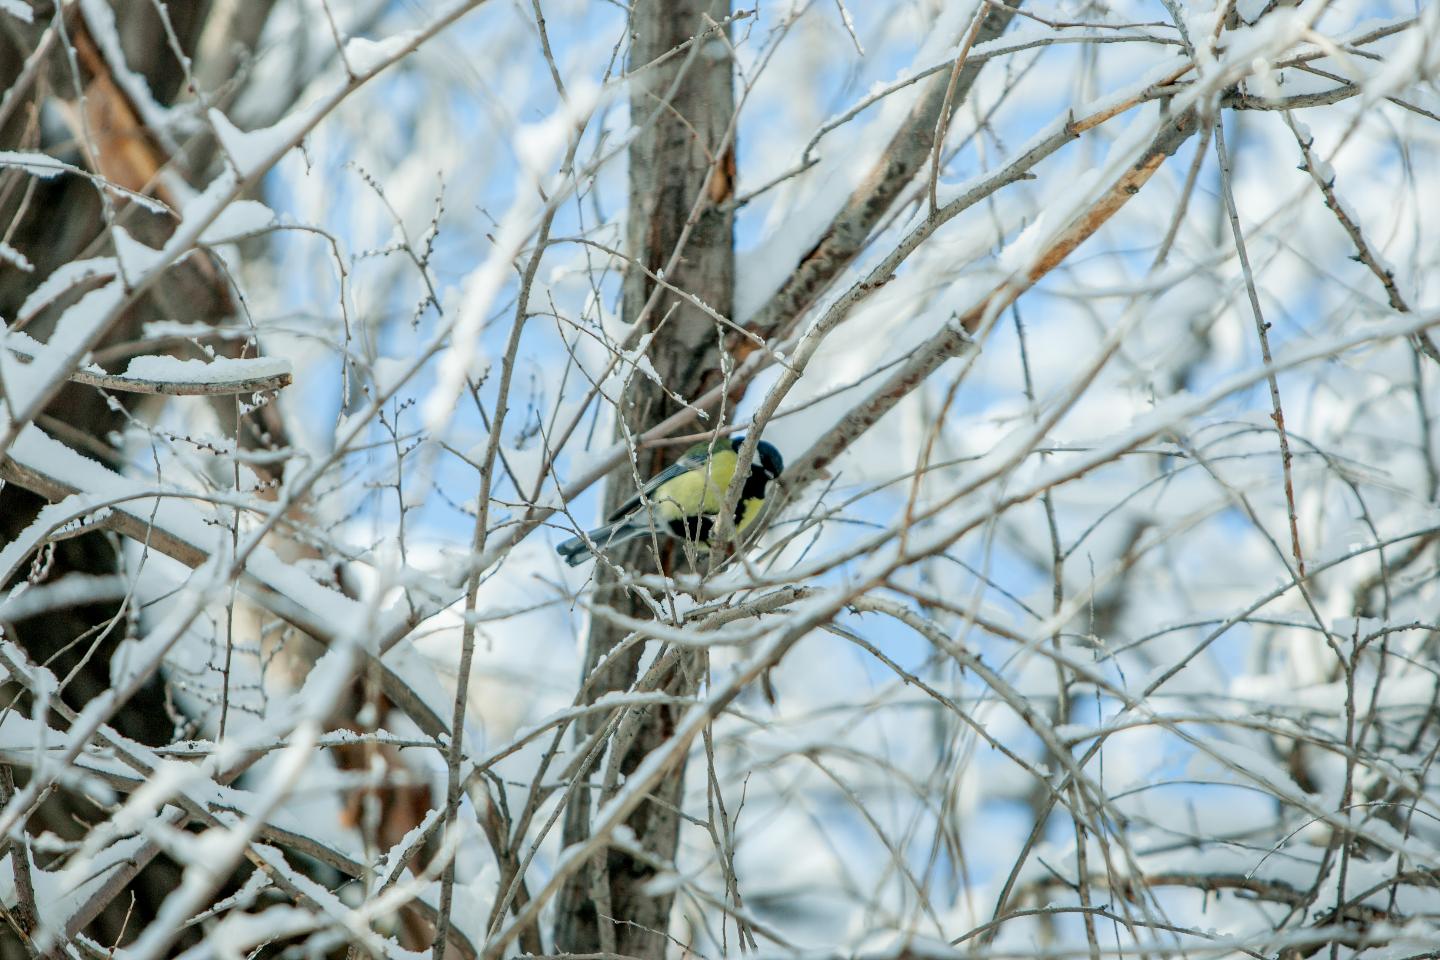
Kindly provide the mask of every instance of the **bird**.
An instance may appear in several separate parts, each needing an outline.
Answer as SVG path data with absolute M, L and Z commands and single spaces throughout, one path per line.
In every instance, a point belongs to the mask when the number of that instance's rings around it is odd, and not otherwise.
M 556 550 L 569 566 L 578 566 L 592 556 L 592 550 L 608 549 L 651 533 L 692 543 L 701 552 L 709 551 L 717 517 L 735 471 L 744 437 L 735 437 L 727 442 L 701 443 L 689 448 L 676 462 L 646 482 L 636 494 L 609 514 L 606 524 L 560 543 Z M 755 457 L 741 490 L 734 517 L 734 542 L 738 543 L 764 512 L 771 485 L 784 469 L 783 457 L 773 444 L 762 440 L 757 443 Z

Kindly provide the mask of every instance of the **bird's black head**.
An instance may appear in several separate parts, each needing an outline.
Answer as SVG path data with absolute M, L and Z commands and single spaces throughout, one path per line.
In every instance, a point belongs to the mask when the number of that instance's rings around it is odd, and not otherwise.
M 756 455 L 759 468 L 769 481 L 779 477 L 784 468 L 783 457 L 775 446 L 767 441 L 762 440 L 757 444 Z M 738 452 L 746 439 L 742 436 L 738 436 L 731 439 L 732 449 Z

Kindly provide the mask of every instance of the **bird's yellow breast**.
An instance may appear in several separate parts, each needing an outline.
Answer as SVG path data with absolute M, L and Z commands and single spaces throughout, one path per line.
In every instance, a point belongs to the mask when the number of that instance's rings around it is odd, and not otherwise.
M 704 465 L 672 479 L 661 485 L 652 496 L 662 520 L 669 521 L 705 514 L 718 514 L 725 492 L 736 470 L 737 456 L 733 450 L 726 449 L 715 453 Z
M 743 501 L 740 516 L 736 526 L 737 534 L 741 533 L 758 519 L 765 506 L 765 500 L 758 498 L 750 498 Z

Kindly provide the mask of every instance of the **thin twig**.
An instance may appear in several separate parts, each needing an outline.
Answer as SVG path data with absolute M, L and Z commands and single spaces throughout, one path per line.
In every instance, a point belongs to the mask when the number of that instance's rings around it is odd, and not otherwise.
M 1223 120 L 1214 124 L 1215 146 L 1220 168 L 1222 192 L 1235 246 L 1241 267 L 1260 345 L 1262 362 L 1268 368 L 1273 366 L 1268 334 L 1270 325 L 1264 318 L 1254 277 L 1248 255 L 1233 193 L 1230 160 L 1225 144 Z M 1286 428 L 1277 377 L 1273 370 L 1266 375 L 1272 407 L 1272 419 L 1278 436 L 1292 553 L 1296 562 L 1300 580 L 1305 580 L 1306 571 L 1299 533 L 1292 470 L 1292 458 Z

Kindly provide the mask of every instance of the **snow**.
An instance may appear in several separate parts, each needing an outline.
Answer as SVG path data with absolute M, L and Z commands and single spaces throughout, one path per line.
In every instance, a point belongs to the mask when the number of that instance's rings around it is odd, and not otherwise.
M 542 479 L 541 471 L 549 455 L 543 443 L 538 438 L 534 438 L 524 446 L 504 444 L 500 447 L 499 454 L 522 488 L 527 491 L 534 488 L 538 479 Z
M 114 507 L 204 552 L 228 550 L 229 534 L 211 524 L 208 516 L 176 496 L 155 500 L 152 488 L 139 481 L 123 477 L 50 438 L 33 425 L 20 433 L 9 454 L 16 462 L 80 489 L 110 498 L 130 498 Z M 262 545 L 255 547 L 246 565 L 246 572 L 265 587 L 286 598 L 338 635 L 376 621 L 383 628 L 392 614 L 373 614 L 359 603 L 315 581 L 302 570 L 281 560 L 272 550 Z
M 113 10 L 107 0 L 80 0 L 80 7 L 90 34 L 99 47 L 112 78 L 123 91 L 151 133 L 163 140 L 167 139 L 168 111 L 156 101 L 144 77 L 129 68 L 123 49 Z
M 0 259 L 11 264 L 23 272 L 31 274 L 34 270 L 33 265 L 19 250 L 0 240 Z
M 131 360 L 123 375 L 130 379 L 176 383 L 201 384 L 224 384 L 284 376 L 291 373 L 291 365 L 287 359 L 276 357 L 194 359 L 184 360 L 168 356 L 138 356 Z
M 72 574 L 57 581 L 38 585 L 20 584 L 0 603 L 0 622 L 15 622 L 55 610 L 86 604 L 117 600 L 126 595 L 129 582 L 123 577 L 111 575 L 95 576 L 83 574 Z
M 538 123 L 521 125 L 514 134 L 514 148 L 521 165 L 537 182 L 549 174 L 562 154 L 573 131 L 576 110 L 566 110 L 555 113 Z
M 234 200 L 239 183 L 236 172 L 227 170 L 218 175 L 201 191 L 185 199 L 179 210 L 181 225 L 171 236 L 164 247 L 164 263 L 172 262 L 190 250 L 205 228 L 212 224 Z
M 249 340 L 254 336 L 253 331 L 233 328 L 217 328 L 211 324 L 173 320 L 150 321 L 143 325 L 142 331 L 144 338 L 194 338 L 199 339 L 209 337 L 221 336 L 231 339 Z
M 405 54 L 410 47 L 415 44 L 419 35 L 418 31 L 412 30 L 390 36 L 377 41 L 358 37 L 354 37 L 348 40 L 343 48 L 344 60 L 355 73 L 362 75 L 374 73 Z
M 1396 95 L 1412 85 L 1417 77 L 1433 78 L 1440 73 L 1440 45 L 1434 41 L 1440 34 L 1440 7 L 1432 3 L 1421 6 L 1417 24 L 1403 34 L 1400 43 L 1384 57 L 1384 65 L 1364 83 L 1366 102 L 1371 103 L 1388 96 Z
M 18 317 L 22 320 L 33 318 L 39 311 L 69 290 L 94 278 L 113 274 L 119 266 L 114 257 L 100 257 L 70 261 L 55 269 L 26 297 L 19 310 Z
M 246 180 L 268 169 L 300 141 L 316 120 L 316 104 L 298 109 L 287 115 L 274 125 L 250 131 L 243 131 L 236 127 L 224 113 L 215 108 L 209 109 L 208 116 L 218 135 L 222 148 L 240 179 Z
M 63 379 L 78 366 L 84 351 L 76 346 L 88 342 L 99 333 L 112 314 L 124 301 L 124 294 L 119 284 L 113 281 L 87 293 L 62 313 L 47 344 L 36 352 L 31 363 L 25 366 L 5 364 L 7 398 L 12 416 L 27 413 L 48 386 Z
M 310 902 L 319 907 L 321 915 L 343 928 L 347 927 L 346 921 L 351 911 L 332 891 L 292 868 L 281 850 L 264 843 L 254 843 L 251 848 L 257 860 L 261 861 L 267 869 L 284 877 L 289 884 L 298 888 Z M 352 935 L 356 936 L 361 944 L 369 949 L 379 941 L 379 936 L 366 930 L 352 930 Z M 389 950 L 377 949 L 376 953 L 389 955 Z
M 883 149 L 906 118 L 927 84 L 923 81 L 889 95 L 868 113 L 831 132 L 815 151 L 820 163 L 781 188 L 767 221 L 763 240 L 754 246 L 737 254 L 734 318 L 742 324 L 756 313 L 794 270 L 801 257 L 815 245 L 872 168 Z M 945 59 L 951 58 L 974 6 L 966 3 L 945 4 L 909 64 L 893 73 L 897 79 L 910 76 Z M 740 192 L 756 186 L 782 171 L 772 170 L 746 174 Z M 798 155 L 787 158 L 786 169 L 800 159 Z
M 101 886 L 115 869 L 130 861 L 146 842 L 146 838 L 138 835 L 120 839 L 106 848 L 96 859 L 90 862 L 91 872 L 78 876 L 67 870 L 45 871 L 32 864 L 31 875 L 35 890 L 35 903 L 43 930 L 55 931 L 63 928 L 65 920 Z
M 0 151 L 0 167 L 17 167 L 34 176 L 44 179 L 53 178 L 71 167 L 67 164 L 41 153 L 31 152 Z
M 416 361 L 412 358 L 379 357 L 371 365 L 372 378 L 378 393 L 389 395 L 400 389 L 411 375 Z
M 256 200 L 242 199 L 230 203 L 200 235 L 201 244 L 218 244 L 258 233 L 275 224 L 277 219 L 275 214 L 268 206 Z
M 515 205 L 502 223 L 497 247 L 475 271 L 466 278 L 460 313 L 451 336 L 450 346 L 442 358 L 436 385 L 426 400 L 423 409 L 427 428 L 437 431 L 451 418 L 465 381 L 479 376 L 488 364 L 487 354 L 478 346 L 479 334 L 492 304 L 511 275 L 510 258 L 518 254 L 529 237 L 531 216 L 538 205 L 533 199 L 533 191 L 520 190 Z
M 131 283 L 153 270 L 163 257 L 161 252 L 134 239 L 124 228 L 117 225 L 112 228 L 111 234 L 116 250 L 116 258 L 126 282 Z
M 1268 4 L 1268 0 L 1237 0 L 1236 10 L 1241 19 L 1247 22 L 1252 21 L 1263 12 Z
M 86 516 L 99 505 L 100 498 L 86 494 L 75 494 L 41 508 L 31 522 L 17 535 L 0 550 L 0 583 L 9 583 L 31 552 L 38 549 L 51 532 L 71 522 L 74 518 Z
M 322 919 L 301 908 L 280 904 L 267 907 L 257 913 L 229 912 L 206 934 L 205 947 L 226 958 L 240 958 L 249 955 L 252 949 L 261 945 L 298 936 L 313 931 L 322 925 Z M 253 876 L 265 876 L 257 870 Z

